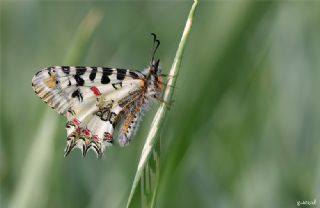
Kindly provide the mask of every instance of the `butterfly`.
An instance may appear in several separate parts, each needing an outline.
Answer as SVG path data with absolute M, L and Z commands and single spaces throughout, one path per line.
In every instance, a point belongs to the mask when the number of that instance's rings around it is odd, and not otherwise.
M 151 33 L 154 39 L 152 56 L 150 66 L 142 71 L 106 67 L 60 66 L 48 67 L 36 73 L 32 80 L 32 87 L 36 94 L 55 111 L 67 118 L 66 126 L 67 136 L 67 143 L 64 156 L 68 156 L 73 149 L 79 148 L 84 157 L 89 149 L 93 149 L 99 159 L 101 158 L 106 148 L 114 143 L 114 135 L 115 129 L 118 129 L 118 140 L 121 146 L 127 145 L 132 139 L 137 129 L 143 113 L 153 100 L 161 100 L 161 95 L 163 90 L 163 86 L 161 70 L 159 66 L 160 59 L 155 60 L 154 56 L 160 44 L 155 34 Z

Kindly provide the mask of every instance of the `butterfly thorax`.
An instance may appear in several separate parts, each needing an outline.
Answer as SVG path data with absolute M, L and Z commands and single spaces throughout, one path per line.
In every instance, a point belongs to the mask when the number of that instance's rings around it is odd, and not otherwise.
M 161 60 L 158 60 L 151 64 L 149 68 L 145 69 L 144 73 L 146 77 L 146 85 L 145 87 L 147 96 L 150 98 L 152 98 L 159 99 L 161 96 L 161 94 L 163 87 L 161 76 L 161 69 L 159 66 L 159 61 Z

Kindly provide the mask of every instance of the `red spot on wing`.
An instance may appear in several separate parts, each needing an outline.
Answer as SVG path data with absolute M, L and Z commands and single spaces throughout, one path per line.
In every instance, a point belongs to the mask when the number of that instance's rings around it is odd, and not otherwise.
M 80 121 L 76 118 L 74 118 L 73 121 L 75 125 L 79 126 L 80 125 Z
M 104 138 L 105 137 L 107 141 L 112 141 L 113 137 L 109 132 L 105 132 L 104 134 Z
M 91 134 L 90 130 L 86 129 L 83 129 L 83 133 L 87 136 L 89 136 Z
M 94 140 L 98 142 L 99 140 L 100 142 L 100 139 L 97 135 L 93 135 Z
M 100 96 L 101 94 L 100 90 L 96 87 L 92 87 L 90 88 L 93 93 L 97 96 Z

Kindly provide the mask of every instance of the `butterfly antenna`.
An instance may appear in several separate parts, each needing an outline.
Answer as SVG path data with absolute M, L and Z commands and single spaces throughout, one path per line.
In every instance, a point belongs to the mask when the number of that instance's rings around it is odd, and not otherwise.
M 160 44 L 160 42 L 157 38 L 155 33 L 151 33 L 151 34 L 153 37 L 154 38 L 153 43 L 152 56 L 151 61 L 151 65 L 152 65 L 154 61 L 154 57 L 157 50 Z

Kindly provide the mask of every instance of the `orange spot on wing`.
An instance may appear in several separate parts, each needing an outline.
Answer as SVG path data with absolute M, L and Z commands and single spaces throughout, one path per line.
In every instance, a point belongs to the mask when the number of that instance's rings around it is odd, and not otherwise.
M 144 80 L 140 80 L 140 86 L 143 87 L 145 86 L 145 81 Z
M 158 87 L 161 91 L 163 88 L 163 82 L 161 81 L 163 81 L 161 77 L 159 75 L 158 79 L 158 83 L 157 81 Z
M 128 114 L 128 115 L 124 122 L 125 125 L 122 127 L 123 132 L 127 132 L 131 124 L 134 119 L 134 115 L 132 114 Z
M 50 77 L 45 80 L 44 81 L 45 85 L 47 85 L 47 87 L 51 88 L 55 88 L 56 86 L 56 80 L 57 82 L 56 77 L 55 75 L 51 75 Z
M 128 125 L 124 125 L 123 129 L 126 131 L 128 130 L 129 126 Z

